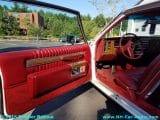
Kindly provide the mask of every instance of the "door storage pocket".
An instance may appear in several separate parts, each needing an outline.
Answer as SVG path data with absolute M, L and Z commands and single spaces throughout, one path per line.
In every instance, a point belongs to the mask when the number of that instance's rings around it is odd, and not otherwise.
M 57 68 L 54 68 L 38 72 L 31 74 L 27 76 L 27 81 L 29 92 L 30 97 L 36 97 L 42 95 L 59 87 L 71 81 L 72 80 L 71 77 L 71 67 L 69 65 L 65 65 Z

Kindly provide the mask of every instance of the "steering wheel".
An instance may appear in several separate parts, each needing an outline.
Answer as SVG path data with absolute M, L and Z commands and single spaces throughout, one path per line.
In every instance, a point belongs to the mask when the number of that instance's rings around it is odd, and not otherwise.
M 143 48 L 142 44 L 138 39 L 138 37 L 133 33 L 127 33 L 123 35 L 122 36 L 119 42 L 120 50 L 121 52 L 126 58 L 134 60 L 132 59 L 140 59 L 143 54 Z

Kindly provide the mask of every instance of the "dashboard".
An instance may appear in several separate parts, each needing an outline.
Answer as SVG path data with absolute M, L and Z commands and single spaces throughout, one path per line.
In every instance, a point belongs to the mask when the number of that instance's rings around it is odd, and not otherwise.
M 108 62 L 114 60 L 119 61 L 119 59 L 123 59 L 122 58 L 119 53 L 120 53 L 119 48 L 119 41 L 121 37 L 116 37 L 112 38 L 103 38 L 98 46 L 96 51 L 97 53 L 96 61 L 99 62 Z M 141 65 L 143 64 L 146 65 L 152 61 L 155 57 L 156 56 L 158 55 L 156 54 L 160 54 L 160 36 L 151 36 L 153 37 L 149 36 L 148 37 L 146 36 L 138 36 L 138 40 L 142 43 L 143 50 L 144 50 L 142 58 L 134 62 L 136 63 L 134 64 Z M 122 46 L 126 44 L 128 40 L 124 40 L 122 44 Z
M 105 37 L 104 42 L 104 54 L 107 55 L 112 55 L 116 56 L 117 52 L 117 50 L 119 47 L 119 40 L 115 40 L 107 39 Z

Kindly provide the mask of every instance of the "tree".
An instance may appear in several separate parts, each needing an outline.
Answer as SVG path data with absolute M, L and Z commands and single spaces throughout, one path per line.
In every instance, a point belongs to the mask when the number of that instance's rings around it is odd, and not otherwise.
M 102 28 L 97 27 L 93 27 L 91 32 L 90 33 L 90 37 L 93 38 L 94 38 L 97 33 L 98 35 L 98 33 Z
M 1 26 L 3 31 L 2 31 L 4 35 L 18 35 L 19 33 L 19 29 L 20 31 L 19 26 L 19 25 L 15 17 L 6 15 L 4 15 L 2 19 L 2 25 Z
M 112 21 L 113 18 L 112 17 L 108 17 L 107 16 L 106 21 L 107 24 Z
M 23 4 L 21 8 L 20 7 L 20 12 L 28 12 L 28 8 L 26 4 Z
M 96 16 L 94 20 L 98 27 L 102 27 L 106 24 L 106 20 L 103 14 L 99 14 L 101 15 Z
M 3 12 L 4 14 L 3 10 L 3 6 L 0 5 L 0 35 L 4 34 L 3 33 L 2 24 Z
M 36 26 L 32 24 L 33 25 L 30 25 L 27 31 L 28 31 L 28 35 L 33 36 L 37 36 L 37 34 L 40 38 L 42 36 L 42 32 L 43 32 L 41 28 L 40 27 L 36 27 Z
M 45 13 L 41 8 L 38 12 L 40 16 L 45 17 Z
M 0 6 L 0 35 L 17 35 L 19 34 L 20 28 L 25 30 L 27 31 L 26 35 L 32 36 L 36 36 L 45 37 L 50 36 L 56 38 L 62 37 L 62 36 L 71 34 L 74 35 L 81 37 L 81 35 L 79 27 L 77 21 L 77 17 L 75 16 L 71 16 L 64 13 L 56 13 L 49 11 L 45 11 L 42 9 L 41 9 L 37 11 L 42 18 L 43 16 L 44 22 L 44 26 L 42 27 L 37 26 L 31 23 L 30 19 L 26 17 L 24 17 L 23 21 L 21 18 L 19 23 L 18 23 L 16 18 L 9 16 L 8 17 L 8 12 L 33 12 L 29 8 L 28 10 L 28 6 L 24 5 L 25 4 L 20 5 L 16 3 L 15 3 L 13 7 L 9 9 L 7 6 Z M 82 21 L 87 38 L 90 39 L 94 37 L 102 28 L 104 25 L 112 19 L 113 18 L 109 17 L 106 19 L 103 14 L 100 14 L 93 19 L 92 19 L 90 15 L 89 14 L 87 15 L 82 16 Z M 2 16 L 6 16 L 3 19 L 2 21 Z
M 14 2 L 14 4 L 12 8 L 11 9 L 12 12 L 20 12 L 21 11 L 20 7 L 18 3 Z
M 15 2 L 13 6 L 10 10 L 12 12 L 30 12 L 30 10 L 28 10 L 28 8 L 26 4 L 22 4 L 22 6 L 21 6 L 17 3 Z
M 64 24 L 61 20 L 54 20 L 53 24 L 52 25 L 51 30 L 52 36 L 57 37 L 59 37 L 63 35 L 64 27 L 63 28 Z M 69 30 L 68 29 L 68 31 L 69 31 Z
M 82 16 L 82 20 L 85 21 L 90 21 L 91 20 L 91 16 L 88 14 L 87 16 L 83 15 L 85 16 Z

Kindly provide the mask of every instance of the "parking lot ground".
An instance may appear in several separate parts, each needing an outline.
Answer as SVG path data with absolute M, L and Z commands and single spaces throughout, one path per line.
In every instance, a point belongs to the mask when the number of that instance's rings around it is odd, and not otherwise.
M 118 116 L 123 116 L 123 117 L 127 116 L 131 116 L 131 114 L 129 113 L 113 101 L 111 99 L 104 95 L 98 90 L 90 83 L 87 84 L 82 86 L 74 90 L 59 97 L 58 97 L 54 100 L 52 100 L 42 105 L 24 115 L 38 116 L 36 117 L 39 117 L 35 120 L 40 120 L 40 116 L 44 117 L 42 116 L 46 115 L 52 117 L 52 119 L 44 119 L 47 120 L 111 120 L 107 118 L 110 117 L 117 117 L 117 119 L 118 120 Z M 117 120 L 116 119 L 112 119 L 115 120 Z

